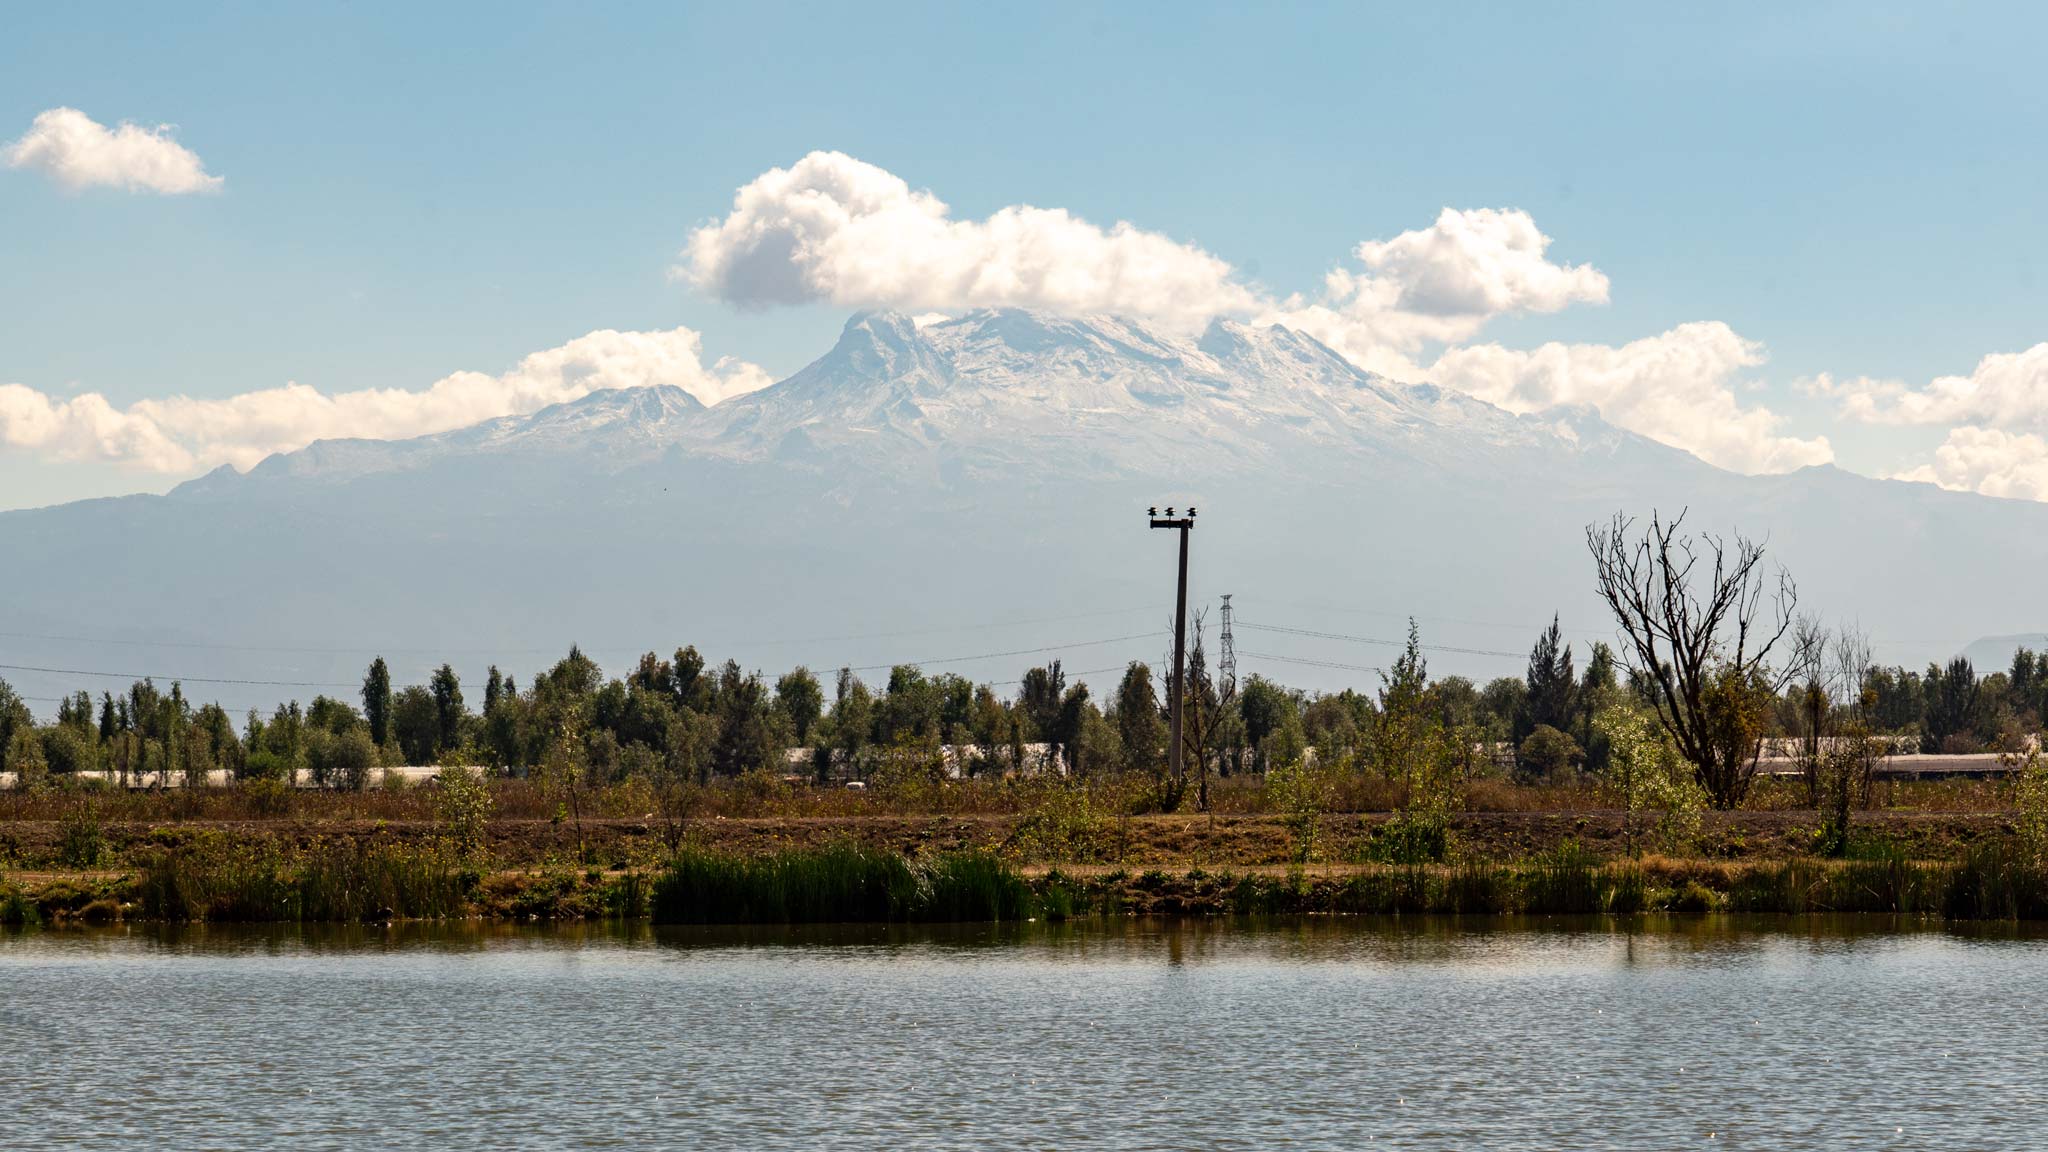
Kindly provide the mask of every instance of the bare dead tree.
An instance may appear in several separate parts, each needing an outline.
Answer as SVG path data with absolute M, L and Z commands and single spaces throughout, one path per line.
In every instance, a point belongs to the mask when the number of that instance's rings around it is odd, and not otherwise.
M 1716 807 L 1738 807 L 1755 776 L 1762 743 L 1764 698 L 1776 691 L 1768 656 L 1793 625 L 1797 586 L 1782 568 L 1766 572 L 1762 545 L 1737 534 L 1731 544 L 1720 536 L 1684 532 L 1685 511 L 1667 523 L 1654 512 L 1647 529 L 1638 534 L 1635 520 L 1618 512 L 1609 523 L 1587 526 L 1587 543 L 1596 565 L 1596 590 L 1614 614 L 1623 640 L 1622 661 L 1647 692 L 1655 712 Z M 1772 616 L 1763 617 L 1767 596 Z
M 1850 806 L 1870 803 L 1875 767 L 1884 755 L 1884 742 L 1873 735 L 1866 711 L 1864 695 L 1874 657 L 1867 636 L 1855 625 L 1846 623 L 1831 631 L 1815 616 L 1803 615 L 1793 625 L 1787 671 L 1793 681 L 1791 698 L 1799 725 L 1799 759 L 1806 782 L 1808 803 L 1821 812 L 1820 846 L 1824 852 L 1838 853 L 1847 847 Z
M 1827 733 L 1831 711 L 1831 660 L 1832 638 L 1817 615 L 1801 614 L 1794 622 L 1791 633 L 1791 654 L 1786 666 L 1794 685 L 1793 696 L 1801 730 L 1799 759 L 1809 804 L 1817 807 L 1821 801 L 1821 767 L 1823 740 Z
M 1856 802 L 1867 808 L 1874 802 L 1874 778 L 1877 765 L 1888 756 L 1888 744 L 1873 734 L 1873 725 L 1869 712 L 1874 697 L 1869 694 L 1870 675 L 1874 665 L 1874 651 L 1868 636 L 1856 623 L 1844 623 L 1838 627 L 1832 645 L 1832 673 L 1835 694 L 1843 703 L 1847 721 L 1838 734 L 1843 740 L 1840 760 Z

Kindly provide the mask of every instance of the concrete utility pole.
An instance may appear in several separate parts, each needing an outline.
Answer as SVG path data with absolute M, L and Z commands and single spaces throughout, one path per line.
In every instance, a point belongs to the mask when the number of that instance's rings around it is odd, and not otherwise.
M 1147 509 L 1151 528 L 1177 529 L 1179 533 L 1179 559 L 1172 676 L 1169 685 L 1171 703 L 1170 720 L 1170 768 L 1172 780 L 1177 784 L 1183 780 L 1182 722 L 1184 701 L 1182 687 L 1185 671 L 1185 644 L 1189 534 L 1194 524 L 1196 509 L 1190 505 L 1184 517 L 1177 516 L 1175 509 L 1169 506 L 1162 517 L 1156 507 Z

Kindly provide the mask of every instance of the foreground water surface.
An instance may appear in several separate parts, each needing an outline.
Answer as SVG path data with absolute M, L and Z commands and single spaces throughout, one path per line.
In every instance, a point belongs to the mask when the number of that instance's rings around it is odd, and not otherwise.
M 12 1110 L 8 1147 L 407 1148 L 1144 1148 L 1637 1149 L 1675 1147 L 1964 1149 L 2026 1147 L 2048 1138 L 2048 940 L 2028 934 L 1900 931 L 1879 921 L 1686 921 L 1121 922 L 926 931 L 855 928 L 757 931 L 469 927 L 43 931 L 0 935 L 0 1024 Z

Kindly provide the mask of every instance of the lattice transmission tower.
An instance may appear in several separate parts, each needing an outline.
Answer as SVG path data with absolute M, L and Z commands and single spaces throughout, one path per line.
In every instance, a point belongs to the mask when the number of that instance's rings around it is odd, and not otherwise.
M 1231 594 L 1222 594 L 1222 601 L 1219 666 L 1222 699 L 1227 701 L 1234 698 L 1237 685 L 1237 669 L 1232 626 L 1232 613 Z

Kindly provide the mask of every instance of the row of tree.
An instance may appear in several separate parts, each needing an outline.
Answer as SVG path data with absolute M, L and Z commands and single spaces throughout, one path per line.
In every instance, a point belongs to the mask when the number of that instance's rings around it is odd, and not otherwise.
M 1963 658 L 1921 673 L 1875 665 L 1860 637 L 1793 614 L 1796 592 L 1781 572 L 1767 623 L 1761 547 L 1680 533 L 1678 520 L 1636 533 L 1626 519 L 1588 530 L 1604 593 L 1620 627 L 1622 652 L 1594 643 L 1582 672 L 1556 618 L 1534 643 L 1523 675 L 1479 684 L 1458 676 L 1430 680 L 1417 629 L 1375 692 L 1306 693 L 1254 674 L 1240 686 L 1211 676 L 1198 620 L 1184 690 L 1184 739 L 1193 781 L 1166 780 L 1168 692 L 1145 663 L 1132 662 L 1109 697 L 1099 700 L 1054 662 L 1026 670 L 1013 697 L 960 677 L 899 665 L 877 689 L 845 669 L 825 683 L 803 666 L 770 681 L 730 660 L 713 669 L 694 647 L 644 655 L 626 676 L 610 678 L 577 648 L 523 685 L 493 665 L 474 708 L 455 669 L 444 663 L 424 684 L 397 686 L 381 657 L 368 667 L 357 702 L 322 696 L 247 715 L 238 729 L 224 710 L 140 680 L 121 695 L 79 693 L 60 704 L 54 724 L 37 725 L 21 700 L 0 681 L 0 764 L 26 778 L 104 768 L 130 780 L 283 779 L 362 788 L 380 766 L 454 761 L 600 784 L 639 774 L 705 781 L 754 773 L 863 776 L 879 771 L 981 774 L 1052 767 L 1076 774 L 1133 773 L 1155 780 L 1169 802 L 1189 783 L 1206 793 L 1207 778 L 1313 760 L 1410 782 L 1501 771 L 1546 781 L 1611 772 L 1610 730 L 1639 712 L 1717 805 L 1739 804 L 1770 736 L 1793 739 L 1815 764 L 1840 733 L 1885 734 L 1933 751 L 2012 746 L 2048 714 L 2048 656 L 2019 651 L 2010 670 L 1981 678 Z

